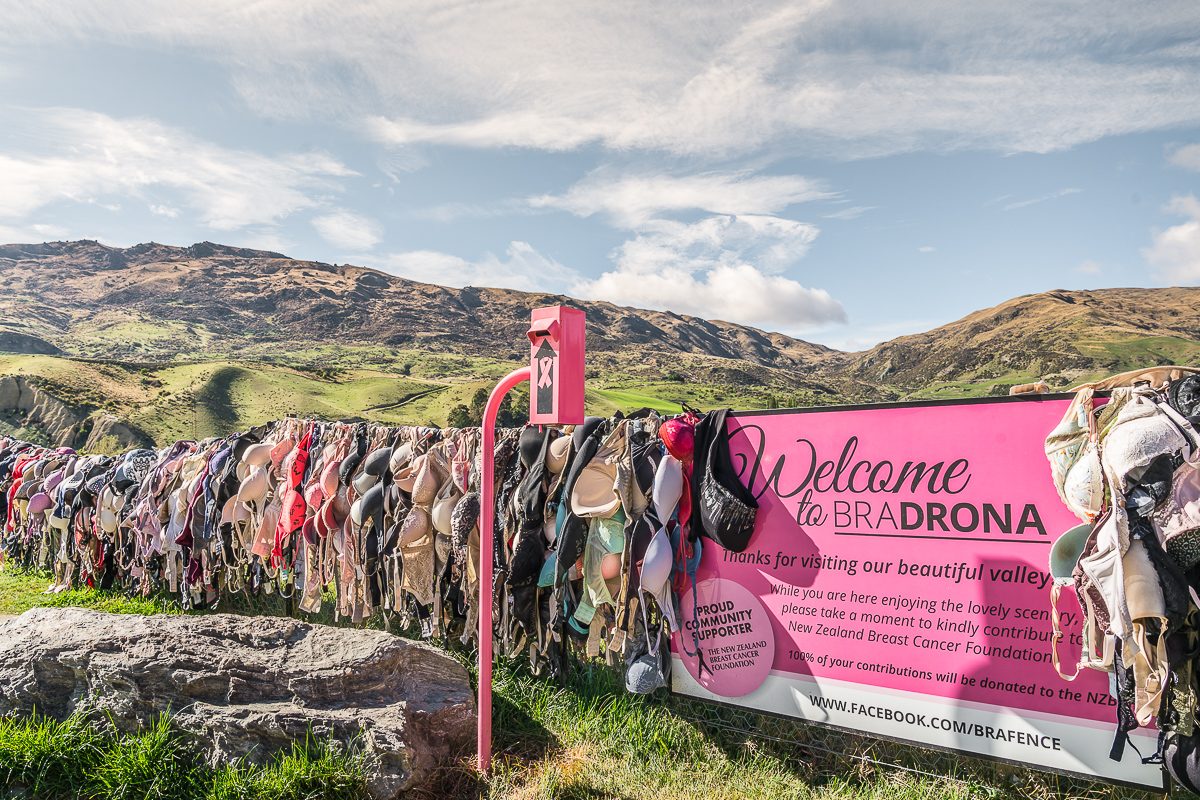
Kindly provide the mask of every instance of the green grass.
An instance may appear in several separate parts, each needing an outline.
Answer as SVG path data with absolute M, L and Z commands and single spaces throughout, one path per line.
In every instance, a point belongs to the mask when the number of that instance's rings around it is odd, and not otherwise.
M 812 392 L 794 388 L 753 387 L 683 382 L 649 382 L 631 378 L 606 380 L 601 384 L 589 387 L 587 394 L 588 413 L 606 417 L 617 411 L 628 412 L 645 407 L 667 414 L 679 414 L 683 403 L 702 410 L 717 408 L 730 408 L 745 410 L 807 406 L 828 402 Z
M 780 738 L 782 742 L 727 728 L 735 722 L 733 714 L 681 698 L 632 696 L 624 691 L 620 674 L 598 663 L 578 663 L 562 684 L 532 675 L 523 663 L 500 660 L 494 672 L 495 766 L 486 781 L 479 778 L 465 761 L 445 771 L 431 796 L 449 798 L 485 797 L 508 800 L 765 800 L 777 798 L 804 800 L 918 800 L 1116 798 L 1147 797 L 1136 793 L 968 759 L 952 759 L 954 770 L 935 778 L 824 753 L 808 744 L 832 744 L 850 753 L 863 752 L 863 741 L 796 722 L 755 717 L 755 730 Z M 355 797 L 351 794 L 294 794 L 288 787 L 304 783 L 312 791 L 353 784 L 355 772 L 342 760 L 294 754 L 294 764 L 285 757 L 274 767 L 256 771 L 244 765 L 214 772 L 189 773 L 208 795 L 176 795 L 219 798 L 294 797 Z M 39 605 L 81 605 L 128 613 L 180 612 L 170 600 L 126 600 L 112 593 L 71 592 L 49 597 L 40 594 L 49 579 L 16 571 L 0 568 L 0 615 Z M 36 745 L 50 734 L 10 721 L 0 731 L 0 753 L 4 753 L 6 730 L 21 730 L 40 767 L 25 766 L 23 774 L 74 775 L 87 770 L 65 751 L 89 753 L 97 734 L 72 722 L 55 734 L 81 737 L 79 747 Z M 928 751 L 871 740 L 870 751 L 887 762 L 930 772 Z M 253 614 L 281 614 L 286 604 L 277 596 L 248 597 L 237 595 L 224 601 L 219 611 Z M 127 746 L 106 775 L 136 777 L 137 762 Z M 455 649 L 452 653 L 473 673 L 473 655 Z M 332 624 L 332 608 L 328 603 L 314 621 Z M 153 729 L 146 733 L 158 737 L 143 744 L 146 749 L 165 746 Z M 701 716 L 716 722 L 700 725 L 692 719 Z M 4 755 L 0 755 L 0 787 L 3 782 Z M 371 627 L 383 627 L 380 619 L 372 619 Z
M 152 357 L 163 352 L 179 351 L 188 352 L 202 352 L 214 344 L 216 337 L 203 326 L 182 321 L 157 319 L 135 312 L 102 311 L 74 324 L 72 331 L 73 343 L 79 353 L 90 356 L 135 358 Z
M 162 716 L 137 734 L 119 734 L 103 722 L 91 721 L 75 716 L 62 721 L 36 716 L 0 718 L 0 791 L 7 797 L 26 797 L 32 800 L 78 798 L 93 800 L 349 800 L 368 797 L 362 767 L 356 757 L 316 741 L 294 743 L 291 752 L 276 754 L 261 766 L 243 762 L 214 769 L 203 763 L 191 747 L 170 729 L 168 719 Z
M 163 597 L 144 598 L 140 597 L 130 597 L 121 592 L 83 589 L 73 589 L 57 594 L 43 594 L 52 581 L 49 577 L 41 573 L 19 571 L 6 564 L 0 567 L 0 615 L 16 615 L 35 607 L 81 607 L 112 613 L 149 614 L 164 613 L 182 613 L 177 603 Z
M 1163 336 L 1129 336 L 1123 333 L 1107 339 L 1086 339 L 1075 342 L 1075 347 L 1084 355 L 1102 362 L 1111 362 L 1114 366 L 1113 371 L 1157 364 L 1193 364 L 1200 360 L 1200 342 L 1179 337 Z
M 454 405 L 470 405 L 472 396 L 481 388 L 489 389 L 516 364 L 496 360 L 450 354 L 438 355 L 385 347 L 328 345 L 303 348 L 285 357 L 251 350 L 222 358 L 198 353 L 196 359 L 157 364 L 130 361 L 106 363 L 50 356 L 0 355 L 0 375 L 23 375 L 50 394 L 88 413 L 108 412 L 142 430 L 158 443 L 225 434 L 289 415 L 310 416 L 326 419 L 366 419 L 386 424 L 444 425 Z M 648 407 L 666 413 L 679 412 L 681 401 L 702 409 L 729 407 L 744 409 L 793 406 L 827 402 L 831 398 L 797 387 L 746 386 L 727 381 L 649 379 L 614 365 L 600 370 L 603 377 L 588 381 L 587 413 L 602 416 Z M 35 440 L 46 439 L 35 428 L 21 426 L 19 421 L 4 428 Z M 199 336 L 172 331 L 172 336 Z
M 642 391 L 614 389 L 595 389 L 587 394 L 594 414 L 597 409 L 606 410 L 610 405 L 613 410 L 629 412 L 646 406 L 660 412 L 678 413 L 682 410 L 678 399 L 685 399 L 685 393 L 679 391 L 677 386 L 676 393 L 681 396 L 676 399 L 669 399 Z
M 559 798 L 618 798 L 624 800 L 885 800 L 923 800 L 1095 798 L 1150 798 L 1147 794 L 964 758 L 942 757 L 941 776 L 924 775 L 821 751 L 822 745 L 851 755 L 869 749 L 880 761 L 934 773 L 929 751 L 875 740 L 860 740 L 799 722 L 748 715 L 756 722 L 749 726 L 737 713 L 662 694 L 646 698 L 625 693 L 619 674 L 598 663 L 580 665 L 562 685 L 532 675 L 520 664 L 500 663 L 494 675 L 496 763 L 488 785 L 489 797 L 519 800 L 555 800 Z M 712 720 L 714 724 L 696 724 L 697 717 Z

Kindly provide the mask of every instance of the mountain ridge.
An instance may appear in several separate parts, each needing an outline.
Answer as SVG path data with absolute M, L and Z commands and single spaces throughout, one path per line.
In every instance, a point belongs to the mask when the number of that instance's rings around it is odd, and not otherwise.
M 123 306 L 167 319 L 178 317 L 179 303 L 187 301 L 205 324 L 228 336 L 252 328 L 258 337 L 294 341 L 340 334 L 346 342 L 398 345 L 430 342 L 460 346 L 477 355 L 487 351 L 498 341 L 520 342 L 530 307 L 568 302 L 589 311 L 589 348 L 603 352 L 652 343 L 674 351 L 748 360 L 762 367 L 802 366 L 836 352 L 829 348 L 758 328 L 668 312 L 632 309 L 601 301 L 581 301 L 559 294 L 476 287 L 456 289 L 418 282 L 365 267 L 293 259 L 277 253 L 202 242 L 185 248 L 149 243 L 121 249 L 88 240 L 34 245 L 0 245 L 0 273 L 11 295 L 0 300 L 0 312 L 15 316 L 18 306 L 43 306 L 39 319 L 61 334 L 71 325 L 61 309 L 79 316 Z M 56 310 L 39 301 L 47 278 L 55 281 Z M 269 315 L 278 336 L 253 323 Z M 39 280 L 28 277 L 34 266 Z M 270 285 L 247 285 L 264 280 Z
M 588 314 L 588 403 L 596 414 L 648 405 L 668 412 L 681 406 L 754 408 L 1006 394 L 1010 386 L 1044 378 L 1055 388 L 1151 363 L 1200 363 L 1200 292 L 1199 288 L 1055 290 L 1016 297 L 924 332 L 900 336 L 860 352 L 844 352 L 775 332 L 663 311 L 641 310 L 554 294 L 480 287 L 450 288 L 410 280 L 366 267 L 292 259 L 279 253 L 204 242 L 182 247 L 149 242 L 121 249 L 86 240 L 0 247 L 0 374 L 28 374 L 63 401 L 140 425 L 157 439 L 253 423 L 270 414 L 301 413 L 444 424 L 450 410 L 527 358 L 524 337 L 530 308 L 561 303 L 583 308 Z M 236 414 L 218 406 L 217 399 L 233 397 L 246 408 Z

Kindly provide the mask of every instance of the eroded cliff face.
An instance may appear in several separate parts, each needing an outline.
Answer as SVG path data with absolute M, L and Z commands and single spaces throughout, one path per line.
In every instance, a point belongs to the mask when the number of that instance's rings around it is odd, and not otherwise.
M 23 375 L 0 376 L 0 420 L 8 426 L 20 430 L 22 436 L 31 440 L 40 439 L 39 443 L 88 450 L 110 451 L 153 444 L 147 435 L 106 412 L 72 406 L 32 383 Z

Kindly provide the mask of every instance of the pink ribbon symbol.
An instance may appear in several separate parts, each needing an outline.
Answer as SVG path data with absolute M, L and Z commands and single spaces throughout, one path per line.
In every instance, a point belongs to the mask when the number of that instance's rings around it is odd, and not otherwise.
M 538 388 L 548 387 L 552 386 L 552 372 L 554 360 L 551 356 L 538 359 L 540 375 L 537 385 Z

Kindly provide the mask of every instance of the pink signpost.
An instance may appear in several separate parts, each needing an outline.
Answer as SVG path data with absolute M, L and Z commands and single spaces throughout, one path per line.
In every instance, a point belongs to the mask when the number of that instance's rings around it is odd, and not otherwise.
M 1070 773 L 1160 789 L 1160 768 L 1143 764 L 1132 747 L 1120 762 L 1109 760 L 1116 712 L 1105 673 L 1086 670 L 1073 682 L 1062 681 L 1051 664 L 1048 555 L 1052 541 L 1079 522 L 1059 500 L 1050 477 L 1042 441 L 1066 411 L 1068 398 L 1055 396 L 781 412 L 738 412 L 727 422 L 733 466 L 759 499 L 756 527 L 746 551 L 734 554 L 705 539 L 696 595 L 681 597 L 685 648 L 676 641 L 672 691 L 853 730 Z M 1066 637 L 1059 647 L 1068 672 L 1079 655 L 1080 610 L 1069 590 L 1060 599 Z M 1138 730 L 1132 738 L 1143 754 L 1155 752 L 1155 730 Z M 705 664 L 687 655 L 698 640 Z
M 495 490 L 494 464 L 496 419 L 501 402 L 508 392 L 525 381 L 531 381 L 530 422 L 534 424 L 578 424 L 584 421 L 585 313 L 562 305 L 534 309 L 527 335 L 530 341 L 530 365 L 513 371 L 503 378 L 492 391 L 485 408 L 482 423 L 480 546 L 480 581 L 477 764 L 481 772 L 487 772 L 491 762 L 493 622 L 492 618 Z

